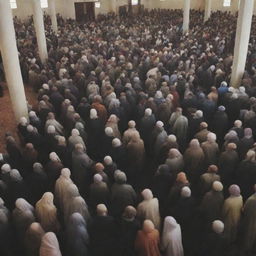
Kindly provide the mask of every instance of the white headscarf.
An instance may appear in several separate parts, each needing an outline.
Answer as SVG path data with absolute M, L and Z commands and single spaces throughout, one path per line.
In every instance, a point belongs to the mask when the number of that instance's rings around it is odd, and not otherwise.
M 173 217 L 167 216 L 164 221 L 164 226 L 162 235 L 161 246 L 164 251 L 164 255 L 169 256 L 169 255 L 176 256 L 182 256 L 184 255 L 182 241 L 181 229 L 180 226 Z
M 54 204 L 53 201 L 54 197 L 52 193 L 50 192 L 45 192 L 42 197 L 36 204 L 36 214 L 39 221 L 45 231 L 57 231 L 58 227 L 57 213 L 57 209 Z
M 47 232 L 42 238 L 40 249 L 40 256 L 62 256 L 59 246 L 59 244 L 56 235 L 52 232 Z

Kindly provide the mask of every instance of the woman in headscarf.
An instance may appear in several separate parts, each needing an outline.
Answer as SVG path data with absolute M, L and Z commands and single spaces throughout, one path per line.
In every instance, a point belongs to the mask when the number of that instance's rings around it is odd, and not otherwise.
M 26 232 L 24 240 L 25 240 L 26 255 L 29 256 L 39 256 L 39 251 L 41 243 L 41 240 L 45 233 L 45 232 L 39 222 L 33 222 L 28 228 Z
M 71 152 L 75 149 L 75 145 L 78 144 L 82 144 L 85 148 L 85 144 L 81 136 L 80 135 L 79 131 L 76 129 L 72 129 L 71 135 L 68 139 L 68 144 L 70 152 Z
M 33 164 L 33 170 L 30 174 L 26 179 L 26 181 L 28 185 L 30 191 L 30 195 L 31 201 L 33 204 L 37 202 L 40 198 L 42 194 L 46 191 L 47 185 L 47 175 L 45 172 L 41 163 L 36 162 L 36 163 Z
M 202 214 L 202 222 L 204 222 L 206 228 L 212 221 L 213 221 L 220 218 L 221 216 L 221 212 L 223 205 L 224 201 L 223 190 L 223 186 L 221 182 L 217 181 L 216 181 L 212 184 L 212 188 L 211 191 L 207 192 L 204 196 L 200 206 L 200 210 Z
M 135 252 L 136 250 L 138 256 L 161 256 L 159 248 L 160 240 L 159 232 L 154 226 L 153 222 L 149 220 L 145 220 L 143 224 L 143 226 L 142 230 L 139 230 L 135 241 Z
M 87 224 L 90 222 L 91 218 L 90 213 L 88 209 L 88 207 L 84 199 L 80 196 L 76 196 L 71 200 L 70 201 L 68 209 L 68 213 L 66 215 L 66 220 L 68 220 L 68 216 L 69 218 L 72 214 L 77 212 L 78 213 L 82 215 L 82 216 L 85 220 Z
M 137 217 L 143 221 L 147 219 L 147 220 L 151 220 L 154 224 L 156 228 L 156 229 L 160 230 L 161 221 L 159 207 L 159 203 L 157 198 L 154 198 L 152 193 L 150 189 L 144 189 L 141 194 L 144 200 L 138 205 L 137 210 Z
M 28 203 L 25 199 L 20 198 L 16 200 L 15 204 L 15 208 L 12 213 L 12 218 L 17 235 L 19 239 L 21 242 L 27 229 L 35 220 L 34 211 L 34 207 Z
M 170 191 L 167 197 L 166 202 L 166 211 L 170 211 L 169 210 L 173 205 L 175 205 L 178 200 L 181 193 L 182 188 L 186 186 L 190 187 L 190 184 L 187 178 L 185 173 L 183 172 L 179 172 L 177 175 L 176 181 L 173 186 L 172 186 Z
M 23 177 L 27 176 L 28 172 L 30 173 L 32 169 L 34 163 L 37 162 L 38 158 L 38 153 L 36 149 L 35 149 L 33 144 L 31 143 L 27 143 L 23 151 L 22 155 L 24 166 L 23 172 L 22 173 Z
M 89 249 L 88 251 L 89 243 L 89 235 L 87 231 L 87 226 L 85 221 L 81 214 L 77 213 L 73 213 L 70 217 L 66 228 L 66 243 L 67 253 L 70 255 L 81 256 L 85 256 L 89 255 Z
M 118 251 L 119 246 L 117 238 L 117 229 L 116 224 L 113 217 L 108 215 L 108 211 L 105 205 L 104 204 L 100 204 L 99 206 L 98 204 L 96 211 L 97 215 L 92 219 L 92 222 L 90 226 L 90 233 L 89 231 L 90 239 L 90 244 L 92 251 L 92 255 L 97 256 L 103 256 L 101 255 L 110 256 L 119 256 L 119 249 Z
M 181 230 L 180 226 L 173 217 L 169 216 L 165 218 L 164 223 L 163 231 L 161 241 L 161 248 L 163 251 L 165 256 L 171 256 L 169 255 L 176 256 L 182 256 L 184 255 L 183 251 L 182 238 Z
M 48 192 L 44 193 L 41 199 L 36 203 L 36 207 L 35 210 L 37 218 L 45 231 L 47 232 L 51 231 L 57 233 L 59 229 L 59 224 L 57 216 L 57 209 L 54 204 L 53 202 L 54 198 L 53 194 L 51 192 Z
M 193 139 L 190 143 L 184 154 L 185 168 L 191 181 L 194 185 L 198 183 L 199 177 L 202 173 L 204 161 L 204 153 L 201 147 L 200 146 L 199 142 L 197 139 Z
M 67 222 L 71 214 L 72 214 L 71 211 L 73 199 L 78 196 L 80 196 L 80 194 L 77 186 L 73 183 L 67 185 L 64 195 L 61 199 L 61 203 L 64 207 L 64 216 L 65 222 Z
M 63 204 L 61 204 L 61 202 L 64 203 L 62 200 L 63 197 L 66 190 L 66 188 L 68 185 L 73 183 L 73 182 L 70 177 L 71 175 L 71 173 L 69 169 L 67 168 L 63 168 L 61 171 L 61 173 L 60 177 L 56 180 L 55 187 L 55 191 L 54 196 L 55 194 L 55 200 L 58 206 L 63 210 Z
M 54 126 L 56 131 L 58 135 L 63 135 L 64 133 L 64 128 L 55 118 L 55 117 L 54 113 L 50 112 L 49 114 L 48 112 L 47 120 L 45 124 L 45 131 L 47 131 L 47 130 L 50 125 Z
M 235 181 L 239 186 L 241 190 L 241 194 L 242 194 L 244 200 L 246 200 L 254 191 L 253 186 L 254 188 L 254 184 L 256 184 L 256 175 L 255 171 L 256 167 L 256 154 L 254 150 L 249 150 L 246 155 L 246 159 L 241 162 L 240 163 L 237 169 L 236 177 Z
M 121 139 L 121 135 L 118 127 L 119 118 L 115 115 L 114 114 L 110 115 L 110 116 L 105 126 L 105 127 L 109 127 L 112 128 L 113 132 L 113 136 L 116 138 Z
M 207 172 L 201 175 L 200 178 L 200 189 L 201 195 L 203 195 L 207 192 L 211 190 L 213 182 L 216 181 L 220 181 L 220 177 L 217 173 L 218 171 L 218 167 L 215 165 L 210 165 L 207 170 Z
M 99 174 L 95 174 L 93 178 L 93 182 L 94 181 L 90 186 L 89 195 L 90 206 L 91 205 L 94 210 L 98 204 L 102 203 L 106 205 L 108 205 L 109 197 L 109 190 L 107 185 L 106 182 L 103 181 L 103 177 Z
M 217 143 L 216 142 L 216 135 L 213 133 L 209 132 L 207 135 L 207 141 L 203 142 L 201 145 L 202 148 L 205 156 L 205 165 L 207 166 L 215 164 L 217 164 L 219 153 L 219 147 Z
M 121 248 L 120 255 L 125 256 L 133 256 L 135 253 L 134 248 L 134 244 L 136 236 L 137 233 L 140 228 L 140 224 L 138 220 L 136 218 L 137 211 L 136 210 L 133 206 L 127 206 L 124 211 L 122 215 L 122 217 L 119 224 L 119 234 L 121 246 L 119 247 Z
M 55 152 L 51 152 L 49 155 L 49 159 L 50 159 L 46 165 L 45 168 L 48 178 L 48 187 L 50 191 L 54 191 L 54 186 L 56 181 L 60 175 L 61 173 L 61 171 L 64 167 L 60 160 L 58 156 Z
M 52 232 L 47 232 L 42 238 L 39 253 L 40 256 L 62 256 L 59 246 L 59 244 L 56 235 Z
M 252 133 L 252 129 L 250 128 L 245 128 L 244 131 L 244 136 L 240 141 L 238 145 L 238 150 L 240 158 L 240 159 L 244 159 L 248 150 L 249 150 L 253 147 L 254 141 L 253 135 Z
M 241 195 L 240 194 L 240 190 L 239 186 L 235 185 L 230 185 L 229 190 L 230 196 L 226 199 L 223 206 L 222 213 L 223 221 L 225 225 L 225 229 L 224 233 L 229 243 L 232 243 L 236 241 L 238 231 L 238 227 L 240 220 L 242 211 L 243 203 L 243 199 Z
M 184 166 L 183 156 L 182 155 L 177 148 L 173 148 L 169 150 L 168 157 L 165 162 L 166 166 L 167 164 L 170 170 L 173 174 L 177 174 L 178 172 L 183 170 Z
M 132 186 L 128 184 L 126 184 L 127 180 L 126 174 L 125 173 L 120 171 L 121 170 L 116 170 L 114 175 L 115 183 L 112 185 L 111 190 L 111 201 L 112 211 L 114 216 L 121 216 L 126 206 L 130 205 L 135 206 L 136 204 L 137 198 L 136 193 Z
M 216 256 L 220 256 L 225 255 L 225 253 L 227 249 L 227 241 L 224 233 L 225 227 L 223 222 L 219 220 L 214 220 L 211 225 L 211 231 L 204 237 L 205 241 L 201 243 L 201 253 L 198 255 Z

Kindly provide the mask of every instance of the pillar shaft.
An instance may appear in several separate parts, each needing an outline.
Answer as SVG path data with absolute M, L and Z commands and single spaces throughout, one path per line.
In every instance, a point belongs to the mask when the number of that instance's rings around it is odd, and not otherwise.
M 48 57 L 46 40 L 45 33 L 44 25 L 43 14 L 41 7 L 40 1 L 38 0 L 32 0 L 33 12 L 33 18 L 35 30 L 36 31 L 37 41 L 40 59 L 44 64 Z
M 190 0 L 184 0 L 183 15 L 183 32 L 184 34 L 188 32 L 189 30 L 189 24 L 190 8 Z
M 236 36 L 235 41 L 234 56 L 232 69 L 231 80 L 231 85 L 234 87 L 239 87 L 240 84 L 244 73 L 247 55 L 251 28 L 252 19 L 253 11 L 254 0 L 242 0 L 244 1 L 240 1 L 240 5 L 237 24 Z
M 211 10 L 212 0 L 205 0 L 205 9 L 204 22 L 205 22 L 210 18 L 211 14 Z
M 48 5 L 49 13 L 51 20 L 52 26 L 52 30 L 53 30 L 56 35 L 58 31 L 57 22 L 56 11 L 55 4 L 55 0 L 48 0 Z
M 14 29 L 12 13 L 9 0 L 0 0 L 0 41 L 1 51 L 3 62 L 6 79 L 8 86 L 11 100 L 15 117 L 18 123 L 21 117 L 24 116 L 26 117 L 28 112 L 27 107 L 25 94 L 21 72 L 18 56 L 18 53 Z

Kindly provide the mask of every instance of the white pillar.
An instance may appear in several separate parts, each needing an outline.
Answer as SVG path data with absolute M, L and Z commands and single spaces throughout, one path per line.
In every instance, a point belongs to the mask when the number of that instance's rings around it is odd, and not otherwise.
M 231 80 L 231 85 L 234 87 L 239 87 L 240 84 L 244 73 L 247 55 L 248 50 L 248 46 L 250 35 L 252 20 L 254 0 L 242 0 L 244 1 L 240 1 L 240 5 L 237 24 L 236 36 L 235 41 L 234 56 L 232 69 Z
M 211 8 L 212 0 L 205 0 L 205 9 L 204 22 L 205 22 L 210 18 L 211 14 Z
M 39 53 L 40 58 L 43 64 L 48 58 L 47 47 L 45 33 L 43 16 L 43 12 L 41 8 L 41 4 L 39 0 L 32 0 L 33 12 L 33 17 L 34 25 L 36 33 L 37 38 L 37 42 Z
M 187 33 L 189 30 L 189 24 L 190 8 L 190 0 L 184 0 L 183 15 L 183 34 Z
M 11 100 L 15 117 L 18 123 L 21 117 L 24 116 L 26 117 L 28 112 L 27 107 L 22 77 L 20 67 L 17 47 L 14 28 L 13 21 L 12 13 L 9 0 L 0 0 L 0 39 L 1 51 L 5 73 L 6 79 L 8 86 Z
M 53 30 L 56 35 L 58 31 L 57 22 L 56 11 L 55 4 L 55 0 L 48 0 L 48 7 L 49 13 L 51 20 L 52 26 L 52 30 Z

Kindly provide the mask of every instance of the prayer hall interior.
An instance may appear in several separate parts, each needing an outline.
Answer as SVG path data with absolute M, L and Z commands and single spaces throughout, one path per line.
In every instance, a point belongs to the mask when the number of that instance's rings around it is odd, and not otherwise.
M 256 0 L 0 0 L 0 256 L 256 256 L 256 15 Z

